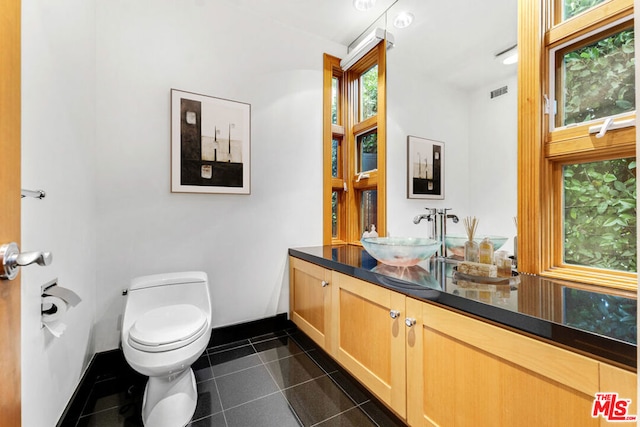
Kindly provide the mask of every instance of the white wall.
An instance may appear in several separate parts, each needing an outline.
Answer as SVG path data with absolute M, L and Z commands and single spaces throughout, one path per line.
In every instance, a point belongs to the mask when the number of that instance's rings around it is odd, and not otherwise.
M 44 200 L 22 199 L 22 251 L 45 250 L 53 252 L 53 263 L 47 267 L 32 266 L 22 269 L 22 425 L 27 426 L 54 426 L 75 389 L 84 368 L 94 353 L 92 330 L 95 313 L 96 256 L 95 165 L 95 2 L 84 0 L 59 0 L 55 2 L 22 0 L 22 188 L 43 189 L 47 194 Z M 59 284 L 76 292 L 83 300 L 78 306 L 69 310 L 65 320 L 69 327 L 59 339 L 40 327 L 40 286 L 57 277 Z
M 288 311 L 287 247 L 322 244 L 321 194 L 322 188 L 322 52 L 342 55 L 346 48 L 246 13 L 227 1 L 135 1 L 116 0 L 97 4 L 97 113 L 96 118 L 98 262 L 96 346 L 98 351 L 116 348 L 119 342 L 119 325 L 123 302 L 121 293 L 132 277 L 160 272 L 196 269 L 208 272 L 213 304 L 213 326 L 217 327 L 271 316 Z M 170 193 L 170 88 L 251 103 L 252 138 L 251 143 L 251 196 Z

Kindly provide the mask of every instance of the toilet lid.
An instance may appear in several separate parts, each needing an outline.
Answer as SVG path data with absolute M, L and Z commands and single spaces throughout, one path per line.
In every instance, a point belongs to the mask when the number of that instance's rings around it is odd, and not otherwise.
M 205 332 L 207 325 L 207 318 L 200 308 L 187 304 L 180 304 L 176 305 L 160 307 L 147 312 L 138 319 L 131 328 L 129 334 L 129 342 L 132 347 L 145 351 L 155 352 L 172 350 L 186 345 L 194 341 Z

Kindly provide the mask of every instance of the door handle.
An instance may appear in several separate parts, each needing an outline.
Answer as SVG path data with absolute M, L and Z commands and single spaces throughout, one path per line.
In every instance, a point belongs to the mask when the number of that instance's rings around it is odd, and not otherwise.
M 0 246 L 0 262 L 3 268 L 0 272 L 0 279 L 7 280 L 13 280 L 17 275 L 20 267 L 36 263 L 41 266 L 46 266 L 52 263 L 52 256 L 51 252 L 27 252 L 21 253 L 18 245 L 14 242 L 13 242 Z

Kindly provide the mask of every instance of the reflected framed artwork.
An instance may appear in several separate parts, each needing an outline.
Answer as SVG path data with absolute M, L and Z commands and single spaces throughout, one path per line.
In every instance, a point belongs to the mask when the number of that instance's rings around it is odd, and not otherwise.
M 171 94 L 171 192 L 246 194 L 250 194 L 251 157 L 250 152 L 250 104 L 172 89 Z
M 444 143 L 442 142 L 414 136 L 407 136 L 407 143 L 408 162 L 407 167 L 407 197 L 418 199 L 444 199 Z

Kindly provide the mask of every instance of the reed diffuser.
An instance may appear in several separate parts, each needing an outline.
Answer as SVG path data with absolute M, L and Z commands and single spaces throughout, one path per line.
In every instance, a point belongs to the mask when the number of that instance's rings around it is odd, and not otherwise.
M 464 246 L 464 260 L 472 262 L 479 262 L 479 245 L 474 241 L 474 237 L 477 229 L 478 221 L 475 217 L 467 217 L 463 219 L 463 223 L 467 234 L 468 239 Z

